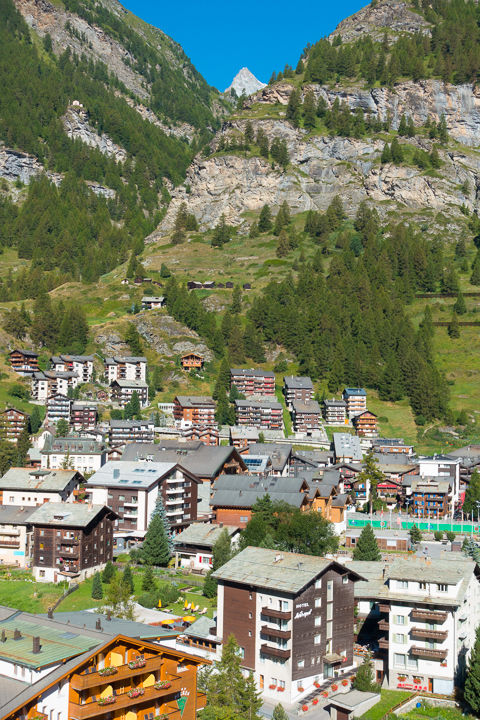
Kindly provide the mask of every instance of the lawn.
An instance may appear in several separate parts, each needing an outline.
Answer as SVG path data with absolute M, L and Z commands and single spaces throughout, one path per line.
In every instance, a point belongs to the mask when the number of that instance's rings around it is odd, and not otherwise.
M 424 701 L 421 708 L 416 708 L 402 716 L 404 718 L 408 718 L 411 720 L 423 720 L 426 718 L 438 718 L 444 720 L 460 720 L 465 717 L 468 720 L 474 720 L 474 716 L 464 714 L 460 708 L 452 707 L 436 707 Z
M 391 711 L 393 707 L 409 698 L 411 694 L 409 691 L 403 691 L 385 690 L 381 689 L 381 701 L 363 715 L 361 717 L 365 720 L 381 720 L 382 717 Z

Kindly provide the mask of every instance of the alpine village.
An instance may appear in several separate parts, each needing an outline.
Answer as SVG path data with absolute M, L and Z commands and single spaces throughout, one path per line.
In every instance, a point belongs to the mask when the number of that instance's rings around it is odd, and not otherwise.
M 244 67 L 224 92 L 207 84 L 178 43 L 113 0 L 0 0 L 0 720 L 291 720 L 306 715 L 308 720 L 456 720 L 480 718 L 480 90 L 480 7 L 472 0 L 373 0 L 327 35 L 298 50 L 298 63 L 275 69 L 263 83 Z

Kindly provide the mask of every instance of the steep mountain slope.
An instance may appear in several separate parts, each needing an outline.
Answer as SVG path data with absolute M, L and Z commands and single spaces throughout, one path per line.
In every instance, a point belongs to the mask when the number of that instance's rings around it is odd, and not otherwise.
M 180 46 L 162 33 L 139 20 L 113 0 L 103 3 L 69 1 L 53 5 L 45 0 L 18 0 L 17 9 L 11 0 L 0 0 L 0 209 L 0 247 L 17 247 L 19 257 L 32 261 L 28 272 L 7 278 L 0 290 L 3 300 L 33 297 L 41 290 L 72 279 L 94 281 L 143 247 L 143 238 L 158 224 L 169 198 L 168 189 L 181 182 L 192 157 L 220 124 L 214 115 L 225 111 L 215 90 L 211 89 L 189 61 Z

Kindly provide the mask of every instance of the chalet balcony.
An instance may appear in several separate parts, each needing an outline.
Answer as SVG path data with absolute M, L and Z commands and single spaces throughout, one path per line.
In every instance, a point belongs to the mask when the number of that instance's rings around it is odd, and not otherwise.
M 263 616 L 267 616 L 273 618 L 285 620 L 291 620 L 291 611 L 286 611 L 276 610 L 267 606 L 262 608 L 261 613 Z
M 287 649 L 283 649 L 269 646 L 265 644 L 260 646 L 261 651 L 263 654 L 284 659 L 289 659 L 291 655 L 291 651 Z
M 439 624 L 443 624 L 447 620 L 448 616 L 448 612 L 425 610 L 427 609 L 416 608 L 418 609 L 413 609 L 411 614 L 412 620 L 418 620 L 423 622 L 428 621 L 433 621 Z
M 207 702 L 207 697 L 205 693 L 202 693 L 198 692 L 197 695 L 197 710 L 203 709 L 206 706 Z M 169 715 L 170 719 L 171 715 Z
M 382 612 L 389 613 L 391 608 L 389 603 L 379 603 L 378 608 L 379 606 L 379 611 Z
M 389 648 L 389 640 L 387 639 L 379 639 L 378 642 L 380 648 L 388 650 Z
M 444 649 L 440 649 L 426 648 L 415 646 L 410 647 L 410 653 L 415 656 L 418 656 L 426 659 L 444 661 L 448 654 L 448 648 Z
M 390 627 L 388 620 L 381 620 L 378 622 L 378 626 L 380 630 L 388 632 Z
M 291 637 L 291 631 L 287 630 L 287 631 L 276 628 L 271 628 L 267 626 L 263 625 L 261 628 L 261 634 L 282 639 L 289 640 Z
M 79 542 L 78 538 L 67 538 L 63 537 L 65 538 L 61 538 L 61 544 L 64 545 L 77 545 L 80 543 Z
M 427 639 L 438 640 L 440 643 L 446 640 L 448 636 L 448 631 L 440 631 L 428 629 L 425 629 L 414 627 L 411 632 L 412 636 L 421 639 Z
M 6 547 L 19 548 L 20 546 L 20 540 L 11 540 L 3 539 L 0 535 L 0 547 Z
M 105 677 L 100 676 L 97 671 L 73 675 L 71 681 L 72 687 L 78 690 L 84 690 L 90 688 L 109 684 L 113 686 L 118 681 L 131 678 L 160 669 L 164 662 L 157 657 L 147 658 L 145 667 L 132 669 L 127 664 L 118 667 L 116 674 Z M 168 679 L 172 684 L 179 679 L 177 676 L 169 676 Z
M 153 703 L 156 699 L 181 691 L 182 679 L 179 678 L 173 681 L 170 688 L 161 690 L 156 690 L 153 686 L 146 688 L 144 694 L 134 699 L 130 698 L 126 692 L 115 696 L 115 702 L 107 705 L 100 705 L 97 701 L 88 703 L 81 705 L 71 702 L 69 704 L 69 716 L 71 720 L 85 720 L 102 716 L 108 713 L 116 713 L 117 710 L 130 707 L 134 705 L 138 706 L 144 703 Z M 110 678 L 101 678 L 106 685 L 108 680 L 112 680 L 111 676 Z

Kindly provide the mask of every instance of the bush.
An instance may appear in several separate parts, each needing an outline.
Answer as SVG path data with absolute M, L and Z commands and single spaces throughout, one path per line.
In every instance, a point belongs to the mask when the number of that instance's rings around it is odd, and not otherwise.
M 434 537 L 436 541 L 441 541 L 443 538 L 444 533 L 441 531 L 435 531 L 434 533 Z
M 9 396 L 16 397 L 20 399 L 28 400 L 30 397 L 30 393 L 28 389 L 24 386 L 20 384 L 16 383 L 9 387 L 7 393 Z
M 451 531 L 447 531 L 446 534 L 448 541 L 452 542 L 455 540 L 456 534 L 455 532 Z
M 420 415 L 415 418 L 415 423 L 419 426 L 424 426 L 426 423 L 426 418 L 422 415 Z
M 161 583 L 158 589 L 141 595 L 138 600 L 139 604 L 147 608 L 151 608 L 158 607 L 159 600 L 161 600 L 163 608 L 168 606 L 168 605 L 173 603 L 178 599 L 179 593 L 177 588 L 171 583 Z

